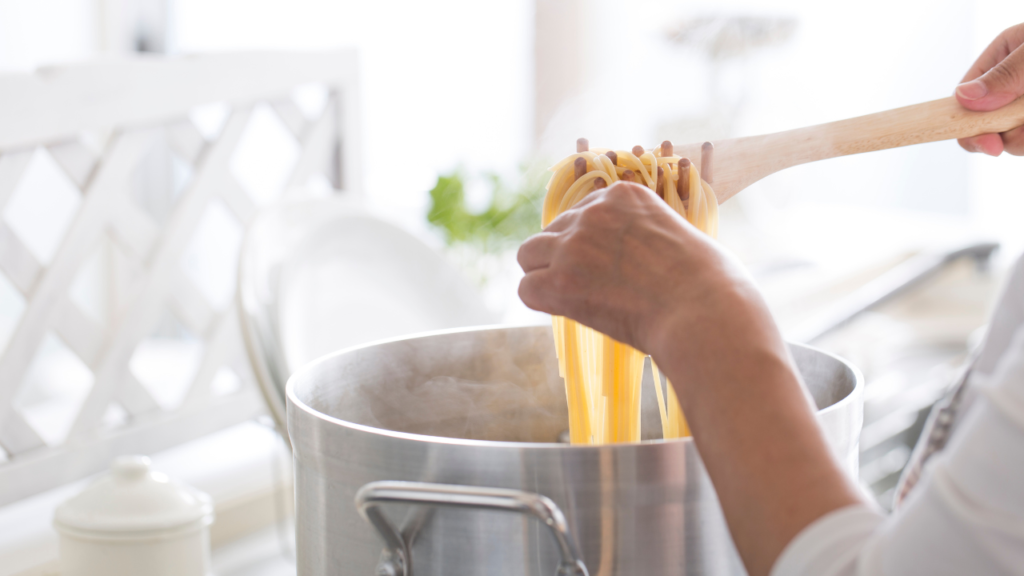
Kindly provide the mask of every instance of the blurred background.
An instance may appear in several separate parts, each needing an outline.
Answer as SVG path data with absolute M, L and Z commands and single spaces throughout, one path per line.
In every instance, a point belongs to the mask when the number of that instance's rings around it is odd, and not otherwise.
M 854 6 L 806 0 L 700 1 L 518 0 L 479 3 L 465 0 L 366 2 L 302 0 L 0 0 L 0 76 L 18 77 L 86 63 L 258 51 L 304 53 L 355 49 L 358 58 L 359 208 L 430 248 L 462 276 L 486 309 L 473 318 L 514 323 L 546 321 L 517 301 L 515 247 L 538 228 L 546 166 L 574 151 L 576 137 L 588 137 L 593 147 L 653 146 L 665 139 L 683 143 L 773 132 L 866 114 L 948 96 L 979 53 L 1003 29 L 1024 20 L 1024 4 L 1007 0 L 866 0 Z M 977 344 L 1005 270 L 1024 248 L 1024 159 L 965 154 L 954 142 L 942 142 L 795 167 L 759 182 L 722 207 L 721 242 L 750 267 L 787 335 L 841 354 L 854 362 L 867 377 L 861 480 L 885 507 L 930 405 L 945 392 L 970 349 Z M 92 371 L 58 336 L 46 336 L 23 381 L 0 383 L 14 390 L 12 405 L 52 449 L 73 440 L 72 420 L 95 385 Z M 41 265 L 49 263 L 85 197 L 46 153 L 35 153 L 2 212 L 3 220 Z M 203 340 L 172 312 L 154 322 L 131 356 L 130 371 L 165 412 L 180 406 L 203 360 Z M 280 108 L 260 107 L 252 114 L 245 143 L 229 162 L 233 176 L 257 208 L 278 202 L 303 147 Z M 247 222 L 230 209 L 213 202 L 194 222 L 195 236 L 179 258 L 183 271 L 216 310 L 230 310 L 237 286 L 235 269 Z M 129 179 L 130 197 L 159 225 L 173 216 L 176 200 L 200 168 L 159 143 L 163 133 L 152 132 L 147 150 Z M 249 423 L 216 433 L 221 446 L 266 445 L 250 455 L 273 496 L 287 489 L 287 450 L 267 426 Z M 241 536 L 219 556 L 221 574 L 288 573 L 287 540 L 272 530 L 242 546 Z M 116 257 L 100 250 L 86 262 L 72 298 L 98 318 L 112 315 L 107 294 Z M 0 574 L 27 574 L 53 560 L 53 537 L 3 535 Z M 30 297 L 0 270 L 0 353 L 15 339 Z M 74 490 L 66 486 L 49 495 L 17 500 L 0 513 L 0 526 L 16 527 L 30 517 L 46 532 L 39 510 Z M 250 367 L 233 365 L 211 371 L 209 387 L 219 396 L 254 385 Z M 238 486 L 218 487 L 217 473 L 187 469 L 188 457 L 173 452 L 158 461 L 211 492 L 234 493 Z M 299 86 L 289 94 L 301 118 L 316 119 L 331 96 L 321 88 Z M 226 116 L 214 106 L 193 111 L 189 122 L 212 143 Z M 308 196 L 343 196 L 336 181 L 321 176 L 300 183 Z M 115 408 L 102 417 L 111 430 L 131 423 L 132 411 Z M 287 511 L 270 499 L 267 526 L 287 525 Z M 270 561 L 246 550 L 265 549 L 259 537 L 282 542 Z M 20 462 L 7 446 L 0 453 L 0 471 Z M 384 336 L 353 330 L 349 344 Z

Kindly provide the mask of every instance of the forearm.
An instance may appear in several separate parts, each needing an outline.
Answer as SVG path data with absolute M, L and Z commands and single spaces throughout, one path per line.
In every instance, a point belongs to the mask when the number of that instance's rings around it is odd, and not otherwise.
M 801 528 L 830 511 L 858 501 L 858 494 L 836 465 L 817 426 L 812 405 L 792 367 L 788 352 L 761 298 L 739 265 L 715 244 L 672 211 L 652 192 L 624 182 L 590 195 L 584 205 L 562 215 L 520 249 L 519 260 L 526 274 L 520 285 L 520 296 L 533 309 L 569 317 L 651 355 L 675 386 L 702 457 L 716 489 L 739 552 L 752 576 L 767 574 L 780 551 Z
M 719 497 L 738 550 L 752 575 L 767 574 L 782 549 L 803 527 L 832 510 L 861 501 L 860 496 L 834 460 L 815 419 L 813 405 L 793 367 L 788 351 L 759 295 L 749 288 L 720 298 L 697 312 L 679 317 L 660 339 L 664 343 L 653 350 L 655 361 L 673 383 L 696 442 Z

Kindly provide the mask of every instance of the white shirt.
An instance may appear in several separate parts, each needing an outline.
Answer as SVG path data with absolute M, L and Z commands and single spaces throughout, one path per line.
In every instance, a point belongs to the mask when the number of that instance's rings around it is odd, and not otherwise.
M 970 380 L 977 397 L 961 417 L 945 449 L 927 462 L 921 479 L 898 511 L 887 517 L 867 506 L 859 505 L 839 509 L 810 524 L 787 545 L 772 569 L 771 576 L 849 576 L 1007 574 L 1024 575 L 1024 258 L 1019 259 L 997 307 Z

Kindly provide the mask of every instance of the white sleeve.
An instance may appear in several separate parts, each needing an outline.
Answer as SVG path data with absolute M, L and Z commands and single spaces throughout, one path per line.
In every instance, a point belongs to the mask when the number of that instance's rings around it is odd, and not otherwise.
M 816 575 L 821 576 L 855 576 L 857 559 L 865 544 L 886 519 L 882 514 L 864 505 L 854 505 L 831 512 L 806 527 L 790 542 L 776 561 L 770 576 Z
M 897 513 L 885 519 L 863 506 L 853 506 L 836 511 L 807 526 L 785 549 L 774 565 L 771 576 L 950 575 L 973 574 L 1024 575 L 1024 328 L 1018 328 L 987 384 L 979 388 L 977 401 L 961 422 L 945 451 L 927 465 L 923 478 Z

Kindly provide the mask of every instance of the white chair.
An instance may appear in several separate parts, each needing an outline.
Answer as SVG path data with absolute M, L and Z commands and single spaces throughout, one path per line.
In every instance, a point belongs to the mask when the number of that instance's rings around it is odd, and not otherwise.
M 201 234 L 207 216 L 234 224 L 236 241 L 264 201 L 273 196 L 295 197 L 315 181 L 353 198 L 360 193 L 358 70 L 355 50 L 309 54 L 245 54 L 131 59 L 44 69 L 34 73 L 0 76 L 0 303 L 11 327 L 0 326 L 0 506 L 104 470 L 114 455 L 129 453 L 154 453 L 247 420 L 265 411 L 259 393 L 252 385 L 230 287 L 214 298 L 183 264 L 194 247 L 201 257 L 218 248 Z M 180 396 L 169 406 L 131 365 L 169 313 L 192 338 L 195 368 L 183 376 Z M 101 314 L 89 314 L 75 288 L 96 256 L 110 259 L 102 267 L 102 293 L 89 297 L 106 302 Z M 68 379 L 54 373 L 46 349 L 53 342 L 80 382 L 74 396 L 62 393 Z M 261 126 L 288 142 L 288 155 L 271 154 L 258 142 Z M 145 205 L 137 191 L 155 184 L 166 186 L 173 194 L 164 204 Z M 163 172 L 149 164 L 156 131 L 162 141 Z M 231 253 L 217 274 L 234 281 L 235 255 Z M 218 375 L 234 373 L 234 392 L 217 387 Z M 267 155 L 282 167 L 277 179 L 266 179 Z M 39 243 L 37 229 L 58 224 L 56 232 Z M 58 384 L 37 391 L 40 381 Z

